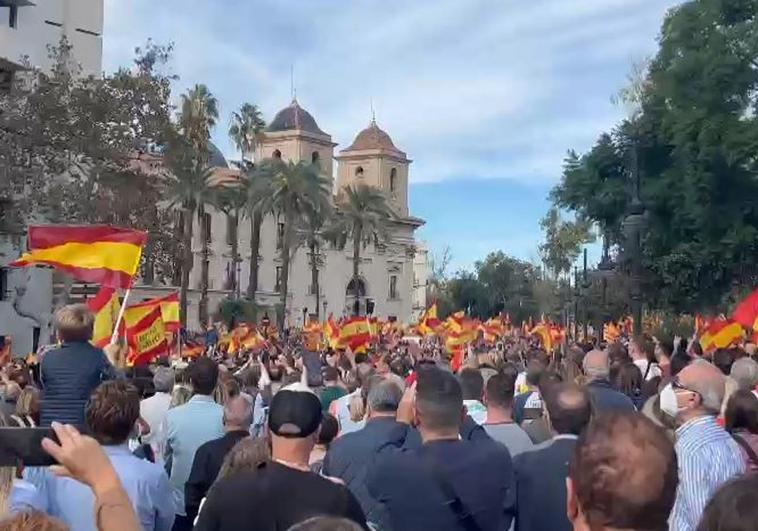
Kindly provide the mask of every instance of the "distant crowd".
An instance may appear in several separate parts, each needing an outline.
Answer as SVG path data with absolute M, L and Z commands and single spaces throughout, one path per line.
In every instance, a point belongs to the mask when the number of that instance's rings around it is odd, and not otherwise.
M 382 530 L 541 531 L 658 530 L 743 531 L 758 529 L 758 368 L 754 345 L 703 352 L 696 341 L 638 336 L 611 343 L 570 344 L 564 352 L 545 353 L 529 338 L 507 337 L 491 347 L 470 348 L 460 369 L 454 371 L 438 341 L 407 339 L 381 343 L 364 352 L 307 352 L 298 334 L 285 332 L 277 345 L 255 353 L 223 354 L 214 350 L 191 361 L 160 359 L 148 366 L 126 369 L 115 366 L 112 354 L 90 345 L 94 316 L 82 305 L 60 308 L 54 321 L 60 342 L 32 364 L 16 359 L 2 367 L 0 425 L 15 430 L 50 426 L 54 434 L 42 441 L 42 449 L 58 464 L 51 467 L 31 466 L 7 458 L 8 429 L 0 430 L 0 516 L 0 530 L 274 530 L 325 531 Z

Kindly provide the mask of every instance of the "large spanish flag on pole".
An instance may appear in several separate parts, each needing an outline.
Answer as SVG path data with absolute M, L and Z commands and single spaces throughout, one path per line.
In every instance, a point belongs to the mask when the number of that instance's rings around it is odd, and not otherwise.
M 340 327 L 340 345 L 344 347 L 349 347 L 354 352 L 358 350 L 367 348 L 371 341 L 371 328 L 367 318 L 358 316 L 349 319 Z
M 28 252 L 10 265 L 20 267 L 36 265 L 49 265 L 66 272 L 80 281 L 100 284 L 104 286 L 127 289 L 131 287 L 132 280 L 139 267 L 142 249 L 146 241 L 146 232 L 108 226 L 69 226 L 57 225 L 55 226 L 30 226 L 28 230 Z
M 160 308 L 156 306 L 144 317 L 132 326 L 128 326 L 126 332 L 127 338 L 127 342 L 130 347 L 130 351 L 127 360 L 127 366 L 136 366 L 145 365 L 161 354 L 168 352 L 168 342 L 166 337 L 165 328 L 162 321 Z
M 107 345 L 111 339 L 120 309 L 120 304 L 118 294 L 115 288 L 108 287 L 101 287 L 99 291 L 94 298 L 88 300 L 87 305 L 94 314 L 95 318 L 93 329 L 92 343 L 101 348 Z
M 758 290 L 756 290 L 752 293 L 738 305 L 733 314 L 733 319 L 749 329 L 758 330 Z
M 710 351 L 719 348 L 726 348 L 743 340 L 744 336 L 743 324 L 729 319 L 718 319 L 713 321 L 700 338 L 700 344 L 704 351 Z
M 160 308 L 164 326 L 167 331 L 177 331 L 180 327 L 179 304 L 179 294 L 175 292 L 166 296 L 145 301 L 130 306 L 126 309 L 125 316 L 128 323 L 135 323 L 148 314 L 156 307 Z

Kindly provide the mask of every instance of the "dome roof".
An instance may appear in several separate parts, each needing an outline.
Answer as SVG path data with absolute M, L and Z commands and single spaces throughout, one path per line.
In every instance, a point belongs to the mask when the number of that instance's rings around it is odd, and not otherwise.
M 271 132 L 295 130 L 301 130 L 322 135 L 326 135 L 326 133 L 320 129 L 312 115 L 298 104 L 297 100 L 294 98 L 290 105 L 278 112 L 267 128 L 267 131 Z
M 351 145 L 343 151 L 353 151 L 378 149 L 390 151 L 404 155 L 404 153 L 397 148 L 388 134 L 377 126 L 376 122 L 372 120 L 371 124 L 366 128 L 359 132 Z
M 208 147 L 209 155 L 208 164 L 212 167 L 219 167 L 228 168 L 229 164 L 222 153 L 215 144 L 209 141 L 209 149 Z

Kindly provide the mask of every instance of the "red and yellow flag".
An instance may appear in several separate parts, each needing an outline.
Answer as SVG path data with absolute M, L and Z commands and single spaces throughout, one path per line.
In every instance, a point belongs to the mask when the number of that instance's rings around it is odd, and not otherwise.
M 167 352 L 169 348 L 164 326 L 162 321 L 160 308 L 156 306 L 146 315 L 135 324 L 127 327 L 126 332 L 127 340 L 130 350 L 126 362 L 128 366 L 138 366 L 147 364 L 156 357 Z
M 419 322 L 417 330 L 421 336 L 428 336 L 434 334 L 436 331 L 442 324 L 437 315 L 437 304 L 433 303 L 425 312 Z
M 700 344 L 704 351 L 710 351 L 719 348 L 725 348 L 737 343 L 744 339 L 744 331 L 741 323 L 728 319 L 721 318 L 713 321 L 705 331 L 700 339 Z
M 93 329 L 92 343 L 96 346 L 101 347 L 108 345 L 112 336 L 121 305 L 119 299 L 116 289 L 102 286 L 95 297 L 87 301 L 87 305 L 94 314 L 95 318 Z
M 758 290 L 755 290 L 737 306 L 732 317 L 735 321 L 752 330 L 758 330 Z
M 621 330 L 615 322 L 604 323 L 603 332 L 603 338 L 605 342 L 609 343 L 613 343 L 619 340 L 621 336 Z
M 129 288 L 140 264 L 141 253 L 147 237 L 145 232 L 108 226 L 30 226 L 28 232 L 28 252 L 10 265 L 20 267 L 36 265 L 48 265 L 64 271 L 80 281 L 100 284 L 104 286 L 120 288 Z
M 164 326 L 167 331 L 175 331 L 180 328 L 179 307 L 179 296 L 178 292 L 174 292 L 166 296 L 152 299 L 135 304 L 126 308 L 125 315 L 129 313 L 129 322 L 137 322 L 143 317 L 149 314 L 155 307 L 159 307 Z
M 552 353 L 553 347 L 553 336 L 550 330 L 549 324 L 542 322 L 532 328 L 529 335 L 537 335 L 541 339 L 543 347 L 548 354 Z
M 323 335 L 326 342 L 330 348 L 335 349 L 339 348 L 340 338 L 340 328 L 334 320 L 331 313 L 323 326 Z
M 339 344 L 344 347 L 349 348 L 354 352 L 360 350 L 365 350 L 371 342 L 371 327 L 367 317 L 356 316 L 345 321 L 340 328 L 340 335 Z

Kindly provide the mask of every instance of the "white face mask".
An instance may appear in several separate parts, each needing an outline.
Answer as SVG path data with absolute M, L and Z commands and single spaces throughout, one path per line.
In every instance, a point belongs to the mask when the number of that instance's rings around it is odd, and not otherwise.
M 678 403 L 676 392 L 674 390 L 671 383 L 668 383 L 660 393 L 660 410 L 674 418 L 675 418 L 680 410 Z

